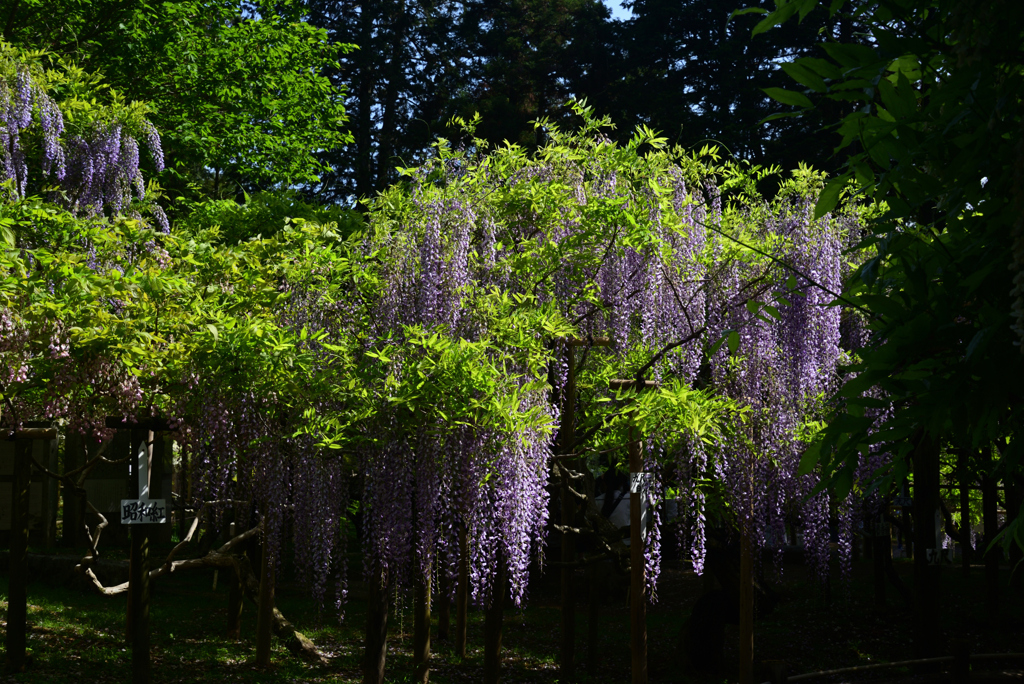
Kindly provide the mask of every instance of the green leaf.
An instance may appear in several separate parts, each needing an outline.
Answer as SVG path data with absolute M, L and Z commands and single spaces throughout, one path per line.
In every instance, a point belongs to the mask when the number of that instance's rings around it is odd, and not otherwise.
M 814 219 L 817 220 L 834 209 L 838 204 L 840 196 L 848 181 L 850 176 L 849 171 L 847 173 L 832 179 L 827 183 L 820 194 L 814 210 Z
M 818 463 L 821 450 L 821 441 L 815 441 L 806 448 L 801 458 L 798 470 L 798 475 L 802 476 L 813 472 Z
M 817 92 L 826 92 L 828 88 L 824 80 L 816 73 L 808 67 L 798 62 L 782 63 L 782 70 L 798 83 Z
M 771 98 L 783 104 L 807 108 L 813 107 L 811 100 L 804 94 L 775 87 L 761 89 Z
M 739 335 L 737 331 L 731 331 L 728 335 L 728 347 L 730 354 L 735 354 L 738 348 L 740 343 L 740 339 Z
M 748 7 L 750 8 L 745 8 L 733 10 L 728 19 L 731 22 L 735 17 L 753 14 L 767 14 L 769 10 L 759 7 Z

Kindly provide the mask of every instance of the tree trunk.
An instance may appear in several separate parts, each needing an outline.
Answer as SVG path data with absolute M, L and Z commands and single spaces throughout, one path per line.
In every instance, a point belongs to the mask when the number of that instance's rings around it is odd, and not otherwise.
M 414 647 L 413 651 L 414 663 L 414 681 L 420 684 L 427 684 L 429 677 L 430 643 L 431 615 L 430 607 L 431 595 L 431 578 L 429 572 L 418 579 L 415 586 L 414 607 Z
M 469 586 L 469 558 L 468 535 L 466 527 L 462 525 L 459 531 L 460 553 L 458 576 L 456 591 L 456 638 L 455 651 L 457 656 L 463 660 L 467 657 L 468 606 Z
M 917 658 L 928 658 L 937 655 L 937 623 L 936 604 L 938 600 L 938 573 L 935 518 L 938 505 L 939 463 L 939 443 L 922 430 L 917 437 L 913 457 L 914 490 L 913 495 L 915 552 L 914 556 L 915 642 L 915 654 Z
M 357 108 L 355 117 L 356 159 L 355 171 L 356 193 L 359 197 L 369 197 L 373 194 L 372 155 L 372 105 L 374 86 L 373 77 L 374 71 L 373 58 L 376 48 L 371 41 L 374 19 L 371 8 L 377 7 L 376 3 L 363 2 L 360 6 L 359 33 L 358 44 L 361 48 L 356 55 L 356 61 L 358 65 L 355 88 L 357 95 Z
M 384 684 L 388 611 L 388 587 L 382 573 L 368 579 L 367 627 L 365 645 L 365 654 L 363 684 Z
M 505 596 L 508 590 L 506 562 L 503 554 L 499 552 L 496 560 L 497 564 L 497 571 L 493 586 L 491 603 L 485 614 L 484 684 L 499 684 L 501 671 L 501 647 Z

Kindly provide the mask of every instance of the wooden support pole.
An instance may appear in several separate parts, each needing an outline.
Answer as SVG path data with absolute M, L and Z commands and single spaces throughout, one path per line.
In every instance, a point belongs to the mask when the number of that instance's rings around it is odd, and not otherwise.
M 232 570 L 228 573 L 229 591 L 229 599 L 227 629 L 227 638 L 236 641 L 240 639 L 241 629 L 241 616 L 243 611 L 244 601 L 244 587 L 242 579 L 239 575 L 237 570 Z
M 570 682 L 574 679 L 575 659 L 575 604 L 574 585 L 575 537 L 570 533 L 564 531 L 561 535 L 561 558 L 563 565 L 561 569 L 561 634 L 560 669 L 562 682 Z M 572 454 L 574 449 L 575 411 L 575 353 L 572 345 L 567 345 L 567 379 L 559 433 L 560 449 L 563 454 Z M 570 491 L 570 483 L 568 477 L 563 477 L 560 496 L 562 525 L 567 529 L 575 527 L 576 502 Z M 575 463 L 570 462 L 566 464 L 568 470 L 574 470 Z
M 901 526 L 905 557 L 911 560 L 914 556 L 914 537 L 910 532 L 911 528 L 910 521 L 910 509 L 904 505 L 901 509 Z M 909 484 L 909 481 L 905 480 L 902 491 L 904 496 L 912 496 L 912 490 Z
M 970 507 L 970 478 L 967 449 L 961 449 L 958 454 L 959 500 L 961 519 L 961 557 L 962 573 L 965 578 L 970 576 L 970 569 L 973 552 Z
M 150 599 L 149 554 L 149 526 L 145 524 L 131 525 L 131 545 L 129 571 L 128 629 L 129 641 L 132 651 L 132 684 L 148 684 L 151 676 L 149 619 Z M 153 446 L 154 434 L 151 430 L 136 428 L 131 430 L 130 437 L 131 452 L 130 487 L 131 498 L 139 498 L 144 487 L 148 488 L 150 483 L 141 481 L 140 466 L 146 466 L 146 473 L 152 473 Z
M 629 439 L 629 461 L 631 477 L 630 510 L 630 531 L 631 557 L 630 566 L 631 584 L 630 591 L 632 684 L 648 684 L 645 584 L 645 567 L 643 533 L 642 504 L 643 491 L 631 481 L 634 476 L 643 472 L 643 466 L 639 442 L 635 428 L 631 428 Z
M 414 645 L 413 649 L 414 671 L 414 682 L 421 684 L 428 684 L 429 678 L 431 611 L 430 607 L 431 599 L 431 577 L 429 572 L 416 580 L 414 592 Z
M 939 443 L 924 431 L 920 430 L 914 438 L 915 446 L 912 453 L 914 482 L 913 498 L 915 551 L 914 556 L 914 636 L 915 657 L 928 658 L 937 655 L 938 641 L 936 608 L 938 601 L 938 569 L 936 539 L 936 513 L 938 506 L 939 463 Z
M 648 684 L 647 648 L 644 540 L 645 536 L 644 503 L 643 498 L 646 494 L 645 477 L 639 439 L 635 426 L 629 429 L 628 450 L 630 477 L 630 566 L 631 656 L 632 684 Z M 640 381 L 636 379 L 611 379 L 610 388 L 615 391 L 639 391 L 657 389 L 660 384 L 654 381 Z
M 499 684 L 501 672 L 501 649 L 505 596 L 508 591 L 506 561 L 503 554 L 499 552 L 496 559 L 497 570 L 492 591 L 492 598 L 490 606 L 486 609 L 484 630 L 485 634 L 484 663 L 484 684 Z
M 7 669 L 11 672 L 23 672 L 26 662 L 27 599 L 27 560 L 29 505 L 29 494 L 31 474 L 30 456 L 32 445 L 30 439 L 16 439 L 14 453 L 14 470 L 12 480 L 12 516 L 10 537 L 8 612 L 7 616 L 6 639 Z
M 590 574 L 589 591 L 588 622 L 587 647 L 587 670 L 592 674 L 596 673 L 599 660 L 599 643 L 600 629 L 599 625 L 600 615 L 600 606 L 602 598 L 602 583 L 598 581 L 599 576 L 603 579 L 603 574 L 594 569 Z
M 1013 519 L 1019 514 L 1024 496 L 1024 487 L 1019 475 L 1011 474 L 1004 480 L 1006 497 L 1007 519 Z M 1009 563 L 1010 573 L 1009 586 L 1018 593 L 1022 586 L 1022 560 L 1024 560 L 1024 553 L 1019 545 L 1015 542 L 1010 545 L 1009 552 Z
M 998 527 L 998 507 L 995 478 L 987 473 L 981 478 L 983 502 L 982 500 L 984 534 L 983 547 L 985 568 L 984 572 L 985 600 L 986 609 L 990 622 L 998 618 L 1000 610 L 999 574 L 999 548 L 989 548 Z
M 149 530 L 147 525 L 134 525 L 131 530 L 130 595 L 131 629 L 130 640 L 132 651 L 132 684 L 147 684 L 150 680 L 150 658 L 149 611 L 150 589 L 148 556 L 149 552 Z
M 739 647 L 740 659 L 739 684 L 753 684 L 753 631 L 754 609 L 753 574 L 753 557 L 752 544 L 749 534 L 746 529 L 741 529 L 740 570 L 739 605 L 739 628 L 740 640 Z
M 274 596 L 274 576 L 275 564 L 270 552 L 265 527 L 261 560 L 259 600 L 257 611 L 257 629 L 255 665 L 264 668 L 269 667 L 271 660 L 271 638 L 273 622 Z
M 442 569 L 439 573 L 438 616 L 438 640 L 443 641 L 448 641 L 450 634 L 451 608 L 450 588 L 451 586 L 451 578 L 446 570 Z
M 469 558 L 468 533 L 464 523 L 459 530 L 460 555 L 456 593 L 456 638 L 455 651 L 457 656 L 462 659 L 467 658 L 468 607 L 469 585 Z
M 884 516 L 880 514 L 877 518 L 874 527 L 872 539 L 873 552 L 872 556 L 874 580 L 874 599 L 876 607 L 884 607 L 886 603 L 886 569 L 891 551 L 891 540 L 889 523 L 885 521 Z
M 388 587 L 383 576 L 379 573 L 375 576 L 371 576 L 368 583 L 367 627 L 365 642 L 364 667 L 363 684 L 384 684 L 386 655 L 388 608 Z

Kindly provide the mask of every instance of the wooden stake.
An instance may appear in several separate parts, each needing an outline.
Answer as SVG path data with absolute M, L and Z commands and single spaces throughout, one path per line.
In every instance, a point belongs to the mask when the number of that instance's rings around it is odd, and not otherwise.
M 598 578 L 604 579 L 604 574 L 595 568 L 590 571 L 589 592 L 588 628 L 587 643 L 587 670 L 592 674 L 596 673 L 596 669 L 599 661 L 598 655 L 600 630 L 599 624 L 600 618 L 600 605 L 602 597 L 603 582 L 599 582 Z
M 630 427 L 628 445 L 630 477 L 630 548 L 631 556 L 630 565 L 631 585 L 630 592 L 632 684 L 646 684 L 648 680 L 647 657 L 644 539 L 643 500 L 644 493 L 643 481 L 644 477 L 639 438 L 634 427 Z M 610 388 L 616 391 L 639 391 L 657 389 L 660 384 L 654 381 L 639 381 L 635 379 L 610 379 Z
M 501 650 L 504 602 L 507 591 L 507 576 L 506 561 L 503 554 L 499 552 L 496 559 L 497 571 L 494 581 L 493 595 L 491 604 L 486 610 L 485 615 L 484 684 L 496 684 L 500 683 L 501 667 Z
M 938 599 L 938 574 L 939 566 L 934 559 L 937 553 L 935 517 L 938 503 L 939 465 L 939 443 L 920 429 L 914 439 L 915 447 L 912 455 L 914 480 L 913 495 L 915 549 L 914 554 L 914 635 L 915 657 L 928 658 L 938 655 L 937 607 Z
M 959 500 L 961 516 L 961 557 L 962 573 L 965 578 L 970 576 L 970 569 L 973 552 L 970 507 L 970 479 L 968 465 L 968 449 L 961 449 L 958 454 L 959 486 Z
M 149 609 L 150 589 L 148 560 L 149 544 L 148 525 L 132 525 L 131 532 L 130 594 L 132 666 L 132 684 L 146 684 L 150 681 L 149 622 Z
M 416 581 L 414 593 L 414 646 L 413 650 L 414 662 L 414 681 L 420 684 L 427 684 L 429 679 L 430 643 L 431 615 L 430 605 L 431 599 L 431 577 L 429 573 Z
M 987 473 L 982 478 L 982 499 L 984 535 L 984 567 L 985 603 L 989 621 L 994 621 L 998 618 L 1000 610 L 999 571 L 999 557 L 1000 549 L 996 548 L 988 549 L 998 528 L 998 505 L 996 487 L 997 481 Z
M 30 453 L 32 442 L 26 439 L 18 439 L 14 445 L 14 470 L 12 480 L 12 517 L 10 535 L 9 580 L 8 607 L 6 637 L 7 669 L 11 672 L 23 672 L 26 662 L 27 597 L 27 561 L 29 498 L 31 471 Z
M 244 588 L 242 579 L 237 568 L 233 568 L 228 575 L 229 589 L 229 599 L 227 629 L 227 638 L 236 641 L 240 639 L 241 623 L 241 616 L 244 604 Z
M 561 626 L 562 638 L 560 656 L 561 682 L 571 682 L 574 677 L 575 655 L 575 604 L 574 585 L 575 537 L 570 533 L 564 531 L 561 535 L 561 558 L 563 565 L 561 569 Z M 567 345 L 567 378 L 560 430 L 560 449 L 563 454 L 571 454 L 574 448 L 575 410 L 575 356 L 573 346 Z M 570 491 L 570 483 L 567 477 L 563 477 L 560 494 L 562 523 L 565 528 L 573 528 L 575 524 L 576 503 Z M 567 468 L 574 469 L 575 463 L 566 463 Z
M 370 578 L 368 585 L 367 626 L 365 645 L 365 652 L 363 684 L 384 684 L 384 679 L 386 655 L 388 609 L 388 587 L 384 585 L 384 578 L 379 574 Z
M 268 540 L 264 537 L 262 551 L 259 598 L 257 620 L 256 654 L 255 663 L 257 667 L 265 668 L 270 666 L 271 646 L 271 637 L 273 621 L 274 595 L 274 562 L 269 551 Z
M 748 533 L 741 529 L 739 606 L 740 610 L 739 621 L 740 644 L 739 642 L 740 661 L 739 684 L 753 684 L 753 631 L 754 609 L 753 574 L 752 544 Z
M 150 680 L 150 645 L 149 622 L 150 596 L 149 563 L 149 525 L 137 524 L 130 527 L 131 545 L 130 560 L 128 628 L 132 654 L 132 684 L 148 684 Z M 130 490 L 133 494 L 132 498 L 140 498 L 142 486 L 148 487 L 149 483 L 142 483 L 139 470 L 141 458 L 146 461 L 147 473 L 152 473 L 153 444 L 154 436 L 153 431 L 142 429 L 132 429 L 130 433 L 132 456 L 129 460 L 131 467 Z
M 630 564 L 631 584 L 630 592 L 632 684 L 648 684 L 645 584 L 645 566 L 642 522 L 642 492 L 631 492 L 630 496 L 631 538 L 631 560 Z M 629 459 L 631 476 L 643 472 L 643 467 L 639 442 L 637 438 L 635 428 L 631 428 L 629 442 Z
M 890 560 L 891 548 L 891 535 L 889 525 L 881 514 L 874 525 L 872 540 L 873 552 L 872 556 L 874 576 L 874 594 L 876 606 L 883 608 L 886 604 L 886 567 Z
M 438 640 L 445 641 L 449 640 L 450 630 L 451 606 L 450 594 L 451 579 L 446 571 L 442 570 L 439 574 L 438 619 Z
M 464 660 L 467 656 L 468 606 L 469 585 L 469 558 L 468 535 L 467 528 L 463 525 L 459 529 L 460 559 L 456 592 L 456 638 L 455 651 L 458 657 Z

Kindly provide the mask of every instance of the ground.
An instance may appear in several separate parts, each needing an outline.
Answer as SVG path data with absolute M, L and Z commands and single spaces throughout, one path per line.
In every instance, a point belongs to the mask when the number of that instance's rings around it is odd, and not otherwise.
M 243 614 L 243 637 L 238 643 L 224 638 L 228 596 L 223 582 L 214 590 L 212 570 L 164 577 L 156 582 L 151 607 L 153 683 L 198 682 L 358 682 L 364 619 L 363 604 L 355 599 L 346 606 L 344 621 L 326 612 L 320 614 L 298 585 L 285 584 L 278 592 L 279 604 L 285 615 L 333 659 L 330 668 L 308 668 L 275 643 L 274 668 L 263 673 L 252 666 L 256 610 L 248 604 Z M 869 560 L 859 560 L 849 586 L 836 575 L 832 580 L 828 601 L 802 564 L 787 565 L 777 586 L 781 597 L 777 608 L 755 624 L 755 658 L 785 661 L 791 674 L 913 658 L 909 610 L 889 587 L 887 607 L 874 606 Z M 110 598 L 38 582 L 29 585 L 29 644 L 34 661 L 28 671 L 7 680 L 21 682 L 129 682 L 131 654 L 125 643 L 125 596 Z M 680 631 L 694 601 L 708 584 L 687 569 L 666 567 L 659 583 L 659 600 L 648 612 L 650 681 L 713 684 L 736 681 L 737 628 L 727 625 L 724 667 L 718 673 L 696 674 L 679 654 Z M 940 613 L 944 636 L 966 639 L 974 653 L 1024 652 L 1024 613 L 1021 592 L 1006 588 L 1010 570 L 1004 568 L 1002 614 L 993 622 L 983 612 L 980 565 L 965 580 L 959 567 L 942 567 Z M 507 609 L 504 636 L 504 684 L 558 681 L 559 614 L 556 573 L 551 571 L 533 583 L 525 610 Z M 617 591 L 602 611 L 598 668 L 587 674 L 587 609 L 581 601 L 577 609 L 577 659 L 581 682 L 629 682 L 628 611 L 623 593 Z M 450 644 L 433 638 L 433 683 L 482 681 L 482 612 L 471 611 L 469 657 L 464 663 L 454 656 Z M 401 598 L 390 622 L 388 681 L 407 681 L 411 672 L 411 601 Z M 814 681 L 862 681 L 897 678 L 911 674 L 905 669 L 857 674 L 856 679 L 827 677 Z M 1024 668 L 1024 661 L 991 661 L 983 667 L 994 672 Z M 897 571 L 910 584 L 911 561 L 896 560 Z M 0 576 L 2 618 L 6 620 L 6 577 Z

